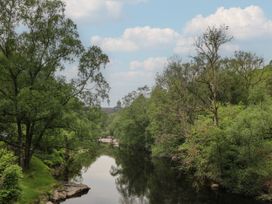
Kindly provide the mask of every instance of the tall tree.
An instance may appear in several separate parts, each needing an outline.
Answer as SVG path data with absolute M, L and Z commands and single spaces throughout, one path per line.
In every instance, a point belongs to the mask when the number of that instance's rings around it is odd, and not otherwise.
M 96 46 L 85 49 L 80 41 L 76 26 L 70 19 L 66 18 L 64 13 L 65 7 L 64 3 L 59 0 L 9 0 L 11 1 L 0 1 L 0 8 L 1 12 L 0 19 L 0 122 L 4 124 L 9 124 L 13 130 L 1 135 L 0 139 L 13 145 L 16 150 L 20 165 L 24 168 L 28 168 L 31 157 L 37 146 L 41 141 L 47 130 L 56 127 L 71 99 L 78 97 L 87 104 L 93 104 L 101 98 L 107 97 L 108 85 L 103 76 L 101 70 L 109 61 L 108 57 Z M 64 69 L 65 65 L 72 62 L 78 64 L 78 77 L 69 83 L 64 79 L 56 76 L 57 71 Z
M 174 57 L 169 60 L 169 63 L 163 73 L 156 78 L 156 85 L 152 92 L 150 100 L 149 111 L 150 124 L 149 129 L 154 138 L 155 142 L 153 153 L 174 156 L 176 153 L 179 145 L 184 142 L 188 130 L 189 124 L 192 124 L 197 111 L 197 100 L 195 100 L 193 95 L 187 89 L 190 83 L 190 64 L 182 64 L 181 59 Z
M 217 127 L 219 124 L 219 119 L 218 112 L 219 104 L 218 100 L 219 94 L 219 87 L 220 87 L 218 74 L 220 69 L 222 60 L 220 54 L 220 50 L 225 43 L 231 41 L 232 37 L 228 35 L 227 30 L 228 32 L 228 27 L 222 26 L 219 28 L 213 27 L 209 27 L 203 35 L 199 37 L 195 43 L 196 50 L 197 54 L 194 58 L 195 63 L 194 68 L 194 72 L 195 80 L 199 85 L 199 83 L 206 87 L 208 96 L 204 95 L 199 92 L 194 92 L 199 98 L 210 112 L 212 113 L 214 123 Z M 200 91 L 204 94 L 203 90 Z

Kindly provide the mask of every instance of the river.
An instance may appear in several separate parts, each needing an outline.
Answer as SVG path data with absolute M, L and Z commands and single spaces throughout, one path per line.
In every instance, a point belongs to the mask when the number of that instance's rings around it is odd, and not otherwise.
M 87 168 L 82 169 L 82 175 L 80 179 L 76 178 L 77 181 L 86 184 L 91 187 L 89 193 L 81 197 L 70 199 L 62 203 L 65 204 L 181 204 L 260 204 L 263 203 L 247 198 L 230 194 L 215 192 L 208 190 L 204 190 L 200 192 L 196 192 L 192 187 L 192 183 L 184 176 L 179 173 L 176 169 L 172 167 L 171 163 L 165 159 L 152 159 L 148 157 L 131 154 L 127 155 L 120 153 L 115 156 L 110 156 L 104 155 L 100 156 Z

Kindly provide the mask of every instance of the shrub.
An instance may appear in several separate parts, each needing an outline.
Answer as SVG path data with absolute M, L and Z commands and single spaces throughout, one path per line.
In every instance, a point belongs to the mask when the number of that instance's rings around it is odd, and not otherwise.
M 7 204 L 14 203 L 20 197 L 21 191 L 20 187 L 19 186 L 19 181 L 22 176 L 21 168 L 17 165 L 16 164 L 16 159 L 14 155 L 10 152 L 1 144 L 0 145 L 0 204 Z

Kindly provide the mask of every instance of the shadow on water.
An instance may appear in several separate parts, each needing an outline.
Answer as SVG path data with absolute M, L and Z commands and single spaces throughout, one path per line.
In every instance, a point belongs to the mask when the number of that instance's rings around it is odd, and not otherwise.
M 116 161 L 118 165 L 117 169 L 113 169 L 113 174 L 118 176 L 116 183 L 117 187 L 125 202 L 122 203 L 134 203 L 129 200 L 135 198 L 141 198 L 143 202 L 141 203 L 158 204 L 180 204 L 178 203 L 187 204 L 242 204 L 240 203 L 257 204 L 262 203 L 249 198 L 245 198 L 240 196 L 219 192 L 215 192 L 208 189 L 197 192 L 192 187 L 192 182 L 184 175 L 174 167 L 168 159 L 164 158 L 151 158 L 148 153 L 141 151 L 131 152 L 123 151 L 119 151 L 116 157 Z
M 76 203 L 81 204 L 89 203 L 102 204 L 180 204 L 258 204 L 264 203 L 252 199 L 221 192 L 214 192 L 207 189 L 197 192 L 192 188 L 192 183 L 186 176 L 181 174 L 167 158 L 151 158 L 149 153 L 144 151 L 135 151 L 115 150 L 108 156 L 100 156 L 82 175 L 82 182 L 92 187 L 91 191 L 87 195 L 80 198 L 72 199 L 65 202 L 67 204 L 72 204 Z

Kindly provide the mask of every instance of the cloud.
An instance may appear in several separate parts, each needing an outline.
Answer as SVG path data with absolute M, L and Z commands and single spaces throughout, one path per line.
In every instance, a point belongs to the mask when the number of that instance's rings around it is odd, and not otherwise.
M 167 58 L 165 57 L 158 57 L 154 58 L 149 58 L 143 61 L 136 60 L 131 62 L 129 67 L 130 67 L 131 70 L 137 70 L 142 69 L 146 71 L 159 71 L 163 69 L 167 62 Z
M 129 52 L 136 51 L 142 49 L 148 49 L 157 48 L 161 46 L 165 46 L 174 45 L 176 41 L 180 36 L 180 34 L 172 29 L 168 28 L 153 28 L 149 26 L 144 26 L 146 27 L 141 27 L 129 28 L 124 31 L 121 37 L 114 38 L 112 37 L 105 37 L 95 36 L 91 38 L 91 43 L 100 46 L 106 51 L 115 52 L 113 51 L 125 52 Z
M 194 53 L 195 49 L 194 50 L 194 45 L 196 38 L 197 37 L 190 36 L 186 36 L 188 37 L 182 36 L 184 37 L 181 37 L 177 40 L 176 45 L 174 49 L 174 53 L 177 54 L 190 54 Z
M 153 49 L 160 50 L 172 49 L 173 53 L 183 55 L 193 55 L 195 51 L 194 48 L 194 43 L 197 37 L 202 33 L 210 26 L 214 26 L 218 27 L 222 25 L 226 25 L 230 27 L 230 34 L 234 36 L 236 44 L 230 43 L 226 44 L 222 49 L 226 53 L 239 49 L 238 43 L 242 40 L 246 41 L 255 38 L 267 37 L 272 36 L 272 21 L 266 17 L 262 9 L 258 6 L 252 6 L 254 5 L 243 8 L 235 7 L 227 9 L 223 7 L 218 8 L 214 13 L 207 16 L 199 15 L 196 16 L 187 23 L 183 31 L 179 32 L 169 28 L 161 28 L 148 26 L 129 28 L 125 29 L 121 36 L 117 37 L 107 37 L 95 36 L 91 38 L 91 43 L 100 46 L 104 50 L 108 52 L 122 52 L 149 51 Z M 135 3 L 143 2 L 140 0 L 134 0 Z M 119 3 L 125 1 L 119 0 Z M 133 0 L 129 0 L 131 4 Z
M 139 49 L 138 45 L 134 42 L 127 39 L 115 38 L 104 38 L 99 36 L 95 36 L 91 38 L 91 43 L 99 46 L 102 47 L 103 50 L 108 51 L 112 51 L 129 52 L 136 51 Z
M 267 36 L 272 34 L 272 20 L 268 19 L 265 15 L 262 9 L 258 6 L 252 6 L 245 7 L 244 9 L 237 7 L 227 9 L 223 7 L 218 8 L 215 13 L 205 17 L 206 16 L 199 15 L 195 17 L 190 21 L 188 23 L 185 29 L 185 33 L 190 34 L 203 32 L 208 26 L 215 26 L 226 25 L 230 27 L 230 31 L 235 38 L 244 40 L 257 37 Z
M 66 4 L 66 11 L 67 15 L 75 19 L 87 19 L 90 21 L 94 21 L 103 19 L 107 18 L 108 19 L 113 18 L 115 19 L 120 17 L 122 13 L 124 5 L 127 4 L 137 4 L 142 3 L 148 1 L 146 0 L 63 0 Z

